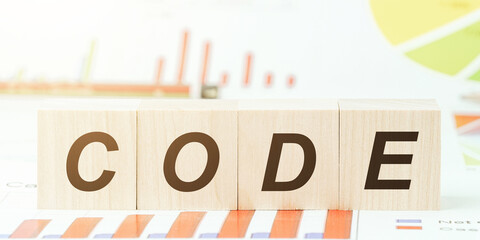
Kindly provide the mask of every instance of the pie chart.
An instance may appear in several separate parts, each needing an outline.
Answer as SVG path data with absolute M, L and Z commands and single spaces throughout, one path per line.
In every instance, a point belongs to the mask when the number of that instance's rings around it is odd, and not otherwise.
M 383 34 L 391 44 L 402 52 L 410 59 L 430 69 L 447 75 L 459 77 L 480 82 L 480 0 L 370 0 L 370 6 L 376 22 Z

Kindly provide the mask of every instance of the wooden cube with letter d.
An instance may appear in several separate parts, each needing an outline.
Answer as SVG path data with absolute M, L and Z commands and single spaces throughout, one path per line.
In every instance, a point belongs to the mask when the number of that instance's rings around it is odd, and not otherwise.
M 141 103 L 138 113 L 138 146 L 137 203 L 138 209 L 164 209 L 168 210 L 185 209 L 231 210 L 237 208 L 237 119 L 236 102 L 223 100 L 146 100 Z
M 338 209 L 338 117 L 339 117 L 337 100 L 246 100 L 239 103 L 239 142 L 238 146 L 239 176 L 238 182 L 239 190 L 239 209 Z
M 38 111 L 38 207 L 44 209 L 136 209 L 136 110 L 139 102 L 128 100 L 62 100 L 46 101 L 44 109 Z
M 439 108 L 434 100 L 385 100 L 377 99 L 373 100 L 339 100 L 340 114 L 340 209 L 397 210 L 434 210 L 439 209 L 440 203 L 440 112 Z

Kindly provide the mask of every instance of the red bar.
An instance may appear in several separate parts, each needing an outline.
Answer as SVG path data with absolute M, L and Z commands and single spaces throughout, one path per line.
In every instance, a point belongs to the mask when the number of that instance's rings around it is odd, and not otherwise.
M 227 84 L 228 80 L 228 73 L 223 73 L 222 76 L 221 81 L 221 85 L 225 86 Z
M 17 228 L 10 236 L 10 238 L 36 238 L 48 224 L 51 220 L 33 219 L 29 220 L 26 220 L 21 223 Z
M 218 235 L 218 238 L 244 238 L 249 225 L 255 211 L 247 210 L 239 210 L 235 211 L 230 211 Z
M 113 236 L 113 238 L 136 238 L 140 237 L 140 236 L 147 225 L 153 217 L 153 215 L 128 215 L 124 220 Z
M 202 72 L 201 81 L 201 85 L 205 85 L 206 84 L 206 80 L 207 68 L 209 56 L 210 43 L 208 41 L 205 45 L 204 56 Z
M 422 230 L 422 226 L 397 226 L 396 229 L 411 230 Z
M 181 212 L 178 216 L 175 221 L 172 225 L 166 237 L 169 238 L 192 238 L 199 224 L 203 218 L 205 214 L 205 212 Z
M 102 91 L 119 93 L 138 92 L 152 93 L 158 90 L 167 93 L 189 93 L 189 86 L 183 85 L 173 85 L 169 86 L 165 85 L 159 86 L 152 85 L 130 84 L 97 84 L 53 83 L 6 83 L 0 82 L 0 90 L 16 89 L 23 90 L 38 91 L 42 91 L 55 94 L 58 91 L 77 91 L 83 93 L 100 92 Z
M 185 31 L 183 35 L 183 42 L 182 46 L 180 63 L 179 68 L 178 76 L 177 80 L 177 84 L 182 84 L 184 68 L 186 58 L 186 54 L 188 38 L 188 31 Z
M 287 83 L 287 86 L 291 88 L 292 87 L 294 86 L 295 82 L 295 77 L 293 76 L 289 76 Z
M 247 56 L 245 72 L 244 81 L 244 85 L 247 86 L 249 84 L 250 80 L 251 68 L 252 54 L 250 52 Z
M 278 210 L 270 233 L 270 238 L 296 238 L 298 229 L 302 216 L 303 211 L 299 210 Z
M 91 218 L 86 217 L 82 218 L 77 218 L 69 227 L 62 236 L 61 238 L 88 238 L 91 232 L 102 218 L 93 217 Z
M 350 237 L 352 218 L 352 210 L 329 210 L 327 215 L 324 235 L 324 239 L 349 239 Z
M 162 58 L 158 60 L 157 72 L 155 80 L 155 84 L 158 86 L 161 85 L 161 78 L 163 69 L 164 59 L 162 59 Z
M 273 78 L 271 73 L 267 73 L 265 81 L 265 83 L 267 87 L 271 86 L 272 82 L 272 78 Z

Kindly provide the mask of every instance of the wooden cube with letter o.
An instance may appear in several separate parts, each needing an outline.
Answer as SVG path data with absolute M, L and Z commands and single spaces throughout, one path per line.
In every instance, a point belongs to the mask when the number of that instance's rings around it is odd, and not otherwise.
M 45 103 L 45 108 L 38 111 L 38 207 L 44 209 L 136 209 L 136 113 L 137 103 L 125 100 L 58 100 Z
M 440 205 L 440 109 L 434 100 L 361 100 L 339 100 L 340 114 L 340 209 L 400 210 L 438 210 Z
M 147 100 L 142 102 L 138 111 L 138 146 L 137 203 L 138 209 L 162 209 L 167 210 L 186 209 L 232 210 L 237 208 L 237 102 L 223 100 Z

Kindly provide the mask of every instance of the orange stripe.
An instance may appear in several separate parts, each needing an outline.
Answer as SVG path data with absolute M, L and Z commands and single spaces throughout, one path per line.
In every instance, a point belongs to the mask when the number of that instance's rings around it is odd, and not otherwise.
M 26 220 L 21 223 L 17 228 L 10 236 L 10 238 L 36 238 L 48 224 L 51 220 L 33 219 L 31 220 Z
M 89 86 L 91 87 L 90 88 L 95 91 L 104 91 L 127 92 L 153 92 L 157 90 L 165 92 L 187 92 L 189 91 L 189 87 L 184 85 L 166 86 L 143 85 L 126 85 L 128 84 L 123 85 L 117 84 L 113 85 L 107 84 L 93 84 Z
M 249 84 L 250 80 L 251 63 L 252 59 L 252 54 L 249 53 L 247 56 L 245 72 L 244 80 L 244 84 L 247 85 Z
M 251 220 L 253 216 L 255 211 L 247 210 L 238 210 L 234 211 L 230 211 L 218 235 L 218 238 L 244 238 L 245 235 Z
M 175 85 L 171 86 L 165 85 L 159 86 L 151 85 L 129 84 L 81 84 L 69 83 L 70 84 L 61 83 L 0 83 L 0 89 L 12 89 L 35 90 L 44 91 L 63 90 L 72 91 L 70 90 L 85 91 L 98 91 L 123 92 L 152 92 L 159 91 L 167 93 L 189 93 L 189 86 L 183 85 Z
M 204 85 L 206 84 L 206 79 L 207 69 L 209 54 L 210 44 L 208 41 L 205 45 L 205 50 L 204 54 L 203 67 L 201 79 L 201 84 Z
M 221 80 L 221 85 L 225 86 L 227 84 L 228 80 L 228 73 L 223 73 Z
M 159 59 L 158 61 L 157 72 L 155 80 L 155 84 L 158 86 L 161 85 L 161 79 L 163 67 L 164 61 L 163 59 Z
M 272 75 L 273 74 L 269 73 L 266 75 L 266 79 L 265 83 L 267 87 L 270 86 L 271 86 L 272 82 Z
M 411 230 L 422 230 L 422 226 L 397 226 L 396 229 L 400 229 Z
M 198 226 L 205 214 L 205 212 L 181 212 L 178 216 L 175 221 L 172 225 L 166 237 L 169 238 L 192 238 Z
M 142 233 L 147 225 L 153 217 L 153 215 L 128 215 L 124 220 L 113 236 L 113 238 L 139 238 Z
M 270 238 L 296 238 L 298 229 L 302 216 L 303 211 L 299 210 L 278 210 L 270 233 Z
M 287 83 L 288 87 L 293 87 L 295 83 L 295 79 L 294 76 L 289 76 Z
M 183 37 L 183 42 L 181 56 L 177 81 L 177 84 L 182 84 L 184 68 L 186 58 L 186 54 L 188 37 L 188 31 L 185 31 Z
M 327 215 L 324 235 L 324 239 L 349 239 L 350 235 L 352 219 L 352 210 L 329 210 Z
M 98 218 L 94 217 L 90 218 L 84 217 L 86 218 L 77 218 L 69 227 L 62 236 L 62 238 L 87 238 L 90 234 L 91 232 L 102 218 Z

